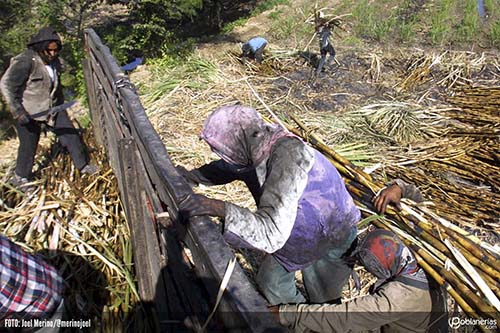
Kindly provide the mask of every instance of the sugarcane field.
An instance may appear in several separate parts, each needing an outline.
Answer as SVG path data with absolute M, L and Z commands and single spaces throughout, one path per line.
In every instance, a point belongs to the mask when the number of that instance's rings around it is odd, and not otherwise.
M 500 312 L 500 6 L 499 0 L 303 1 L 275 0 L 218 1 L 89 1 L 57 0 L 52 9 L 37 3 L 23 15 L 13 0 L 5 3 L 0 26 L 7 36 L 0 46 L 2 53 L 0 129 L 0 238 L 1 242 L 0 331 L 34 331 L 48 327 L 65 332 L 349 332 L 387 329 L 402 332 L 499 332 Z M 350 267 L 341 283 L 331 271 L 324 290 L 338 284 L 341 297 L 314 298 L 313 287 L 320 288 L 310 269 L 319 257 L 300 267 L 299 261 L 326 249 L 326 241 L 344 234 L 338 229 L 330 236 L 328 222 L 311 222 L 329 215 L 332 206 L 339 220 L 354 216 L 353 235 L 335 258 Z M 398 241 L 401 261 L 373 271 L 364 251 L 383 263 L 369 248 L 368 235 L 381 230 Z M 323 196 L 315 203 L 304 203 L 328 185 L 326 169 L 338 174 L 347 198 L 341 203 Z M 55 279 L 39 292 L 28 280 L 19 292 L 21 278 L 12 278 L 17 265 L 24 280 L 51 269 L 35 280 Z M 317 245 L 295 237 L 309 227 L 325 237 Z M 50 102 L 28 100 L 43 82 L 48 82 Z M 276 147 L 286 140 L 303 145 L 278 155 Z M 278 136 L 266 141 L 253 128 L 265 128 Z M 396 285 L 406 292 L 392 299 L 387 285 Z M 25 56 L 30 71 L 46 71 L 42 76 L 19 70 Z M 304 230 L 294 226 L 314 208 L 316 216 L 304 219 Z M 20 270 L 40 258 L 36 273 Z M 258 181 L 258 191 L 248 184 L 249 169 Z M 40 300 L 58 288 L 56 302 Z M 266 277 L 261 268 L 270 270 L 270 257 L 278 268 Z M 29 20 L 25 27 L 11 20 L 22 15 Z M 297 302 L 277 297 L 294 292 Z M 285 275 L 296 292 L 281 284 Z M 439 300 L 423 297 L 435 289 Z M 255 160 L 261 150 L 272 157 Z M 406 196 L 410 188 L 422 199 Z M 322 158 L 326 161 L 324 170 L 316 166 Z M 213 172 L 219 160 L 227 165 Z M 396 199 L 387 193 L 398 187 Z M 21 300 L 31 292 L 34 301 Z M 293 256 L 285 257 L 292 247 L 296 246 Z M 351 201 L 353 214 L 345 213 Z M 229 145 L 241 145 L 242 153 Z

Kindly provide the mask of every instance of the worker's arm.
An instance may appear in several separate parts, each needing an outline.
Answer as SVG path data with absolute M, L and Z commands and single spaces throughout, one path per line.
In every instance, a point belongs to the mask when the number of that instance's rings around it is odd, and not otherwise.
M 400 179 L 397 179 L 390 183 L 373 198 L 373 203 L 377 211 L 381 213 L 385 212 L 387 205 L 391 204 L 395 206 L 398 210 L 401 210 L 400 202 L 401 198 L 407 198 L 412 200 L 416 202 L 422 202 L 424 199 L 417 186 L 407 183 Z
M 32 59 L 24 54 L 12 59 L 10 66 L 6 71 L 1 80 L 0 87 L 2 93 L 8 106 L 16 119 L 20 117 L 28 115 L 22 103 L 23 99 L 23 93 L 31 71 Z
M 299 140 L 290 138 L 283 138 L 276 143 L 266 164 L 258 167 L 257 171 L 258 175 L 264 166 L 265 174 L 261 175 L 265 178 L 262 188 L 262 194 L 256 212 L 227 202 L 226 207 L 224 235 L 226 240 L 233 246 L 249 246 L 270 253 L 277 251 L 285 244 L 291 233 L 296 218 L 299 200 L 307 184 L 309 171 L 312 167 L 314 162 L 314 155 L 312 150 Z
M 177 171 L 192 185 L 196 185 L 201 184 L 209 186 L 226 184 L 236 180 L 243 180 L 256 172 L 252 169 L 240 170 L 230 165 L 222 160 L 217 160 L 193 170 L 188 170 L 181 166 L 176 167 Z
M 315 304 L 311 305 L 305 304 L 284 305 L 280 306 L 279 312 L 280 324 L 292 328 L 297 332 L 305 332 L 311 330 L 317 332 L 356 332 L 377 329 L 384 325 L 398 321 L 404 321 L 408 323 L 408 328 L 413 325 L 426 328 L 425 313 L 430 311 L 432 303 L 427 291 L 408 286 L 399 282 L 389 282 L 371 295 L 364 296 L 341 304 Z M 424 313 L 423 320 L 419 317 L 421 322 L 406 317 L 413 316 L 418 312 Z

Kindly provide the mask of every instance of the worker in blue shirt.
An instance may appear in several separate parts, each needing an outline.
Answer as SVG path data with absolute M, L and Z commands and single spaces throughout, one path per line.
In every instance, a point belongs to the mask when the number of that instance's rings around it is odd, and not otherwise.
M 263 52 L 267 44 L 267 40 L 265 38 L 261 37 L 254 37 L 242 45 L 242 53 L 241 57 L 243 58 L 247 57 L 251 59 L 254 59 L 257 63 L 261 63 L 263 59 Z

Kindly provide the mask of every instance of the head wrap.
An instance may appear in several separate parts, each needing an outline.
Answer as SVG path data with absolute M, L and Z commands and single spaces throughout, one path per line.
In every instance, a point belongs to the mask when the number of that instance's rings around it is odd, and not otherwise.
M 222 159 L 232 165 L 243 167 L 257 166 L 265 159 L 269 156 L 273 144 L 280 138 L 284 136 L 294 136 L 286 132 L 278 124 L 270 124 L 264 121 L 258 113 L 252 108 L 240 105 L 233 105 L 231 106 L 224 106 L 217 109 L 206 118 L 201 134 L 201 138 L 204 139 L 214 152 Z
M 389 280 L 398 280 L 423 289 L 428 289 L 427 279 L 423 270 L 419 267 L 413 254 L 409 248 L 405 246 L 402 242 L 393 232 L 385 230 L 378 229 L 369 233 L 362 241 L 357 251 L 358 257 L 365 268 L 379 279 L 379 285 Z

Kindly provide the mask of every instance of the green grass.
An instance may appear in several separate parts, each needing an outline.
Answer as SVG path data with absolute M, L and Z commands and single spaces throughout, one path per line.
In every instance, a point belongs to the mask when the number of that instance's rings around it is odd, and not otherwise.
M 489 33 L 489 38 L 493 46 L 497 48 L 500 48 L 500 20 L 497 21 L 491 25 Z
M 334 13 L 338 15 L 352 13 L 350 17 L 346 19 L 352 27 L 351 32 L 356 38 L 346 38 L 351 44 L 358 39 L 371 39 L 386 43 L 402 42 L 407 44 L 416 43 L 420 45 L 428 43 L 437 46 L 457 44 L 466 46 L 475 43 L 487 40 L 491 44 L 498 47 L 500 40 L 500 0 L 485 0 L 485 8 L 487 16 L 483 25 L 478 13 L 476 0 L 430 0 L 420 4 L 412 0 L 397 1 L 393 0 L 380 0 L 376 1 L 364 0 L 355 1 L 351 0 L 345 0 L 335 5 Z
M 464 0 L 463 4 L 462 2 L 464 16 L 458 28 L 458 40 L 464 42 L 470 42 L 474 40 L 480 33 L 479 29 L 480 25 L 480 19 L 479 15 L 477 11 L 477 0 Z
M 181 86 L 193 89 L 204 89 L 208 83 L 213 81 L 215 75 L 217 75 L 217 65 L 206 59 L 195 56 L 184 58 L 165 55 L 161 58 L 150 61 L 150 68 L 152 69 L 153 81 L 159 83 L 151 87 L 143 87 L 142 91 L 146 96 L 146 103 L 151 103 L 157 100 L 166 94 Z
M 488 14 L 488 19 L 487 25 L 488 27 L 487 34 L 491 44 L 496 48 L 500 48 L 500 5 L 499 0 L 484 0 L 485 8 L 487 16 Z
M 244 17 L 237 20 L 229 23 L 225 25 L 222 29 L 222 33 L 228 33 L 232 31 L 235 27 L 242 26 L 247 22 L 250 17 L 255 16 L 263 12 L 274 8 L 279 5 L 289 5 L 291 0 L 267 0 L 258 4 L 253 10 L 248 17 Z
M 452 0 L 444 0 L 437 3 L 436 2 L 430 13 L 431 27 L 429 33 L 432 44 L 437 45 L 441 44 L 450 37 L 451 33 L 451 20 L 450 15 L 452 7 Z

